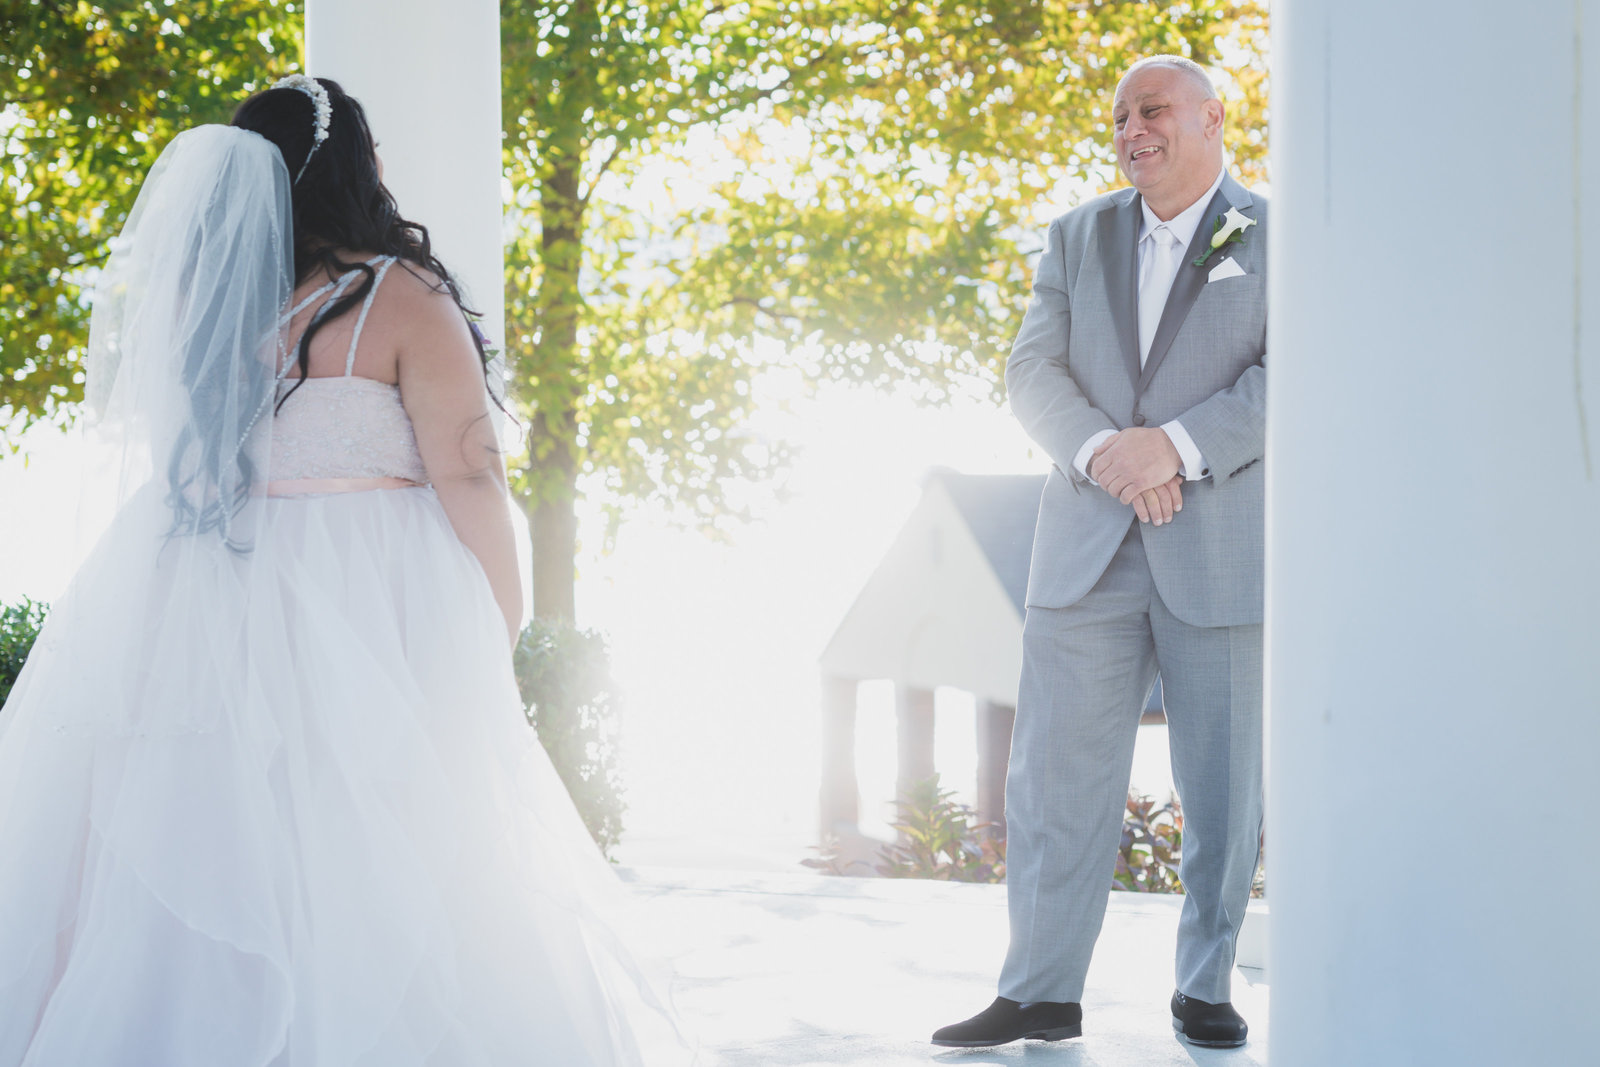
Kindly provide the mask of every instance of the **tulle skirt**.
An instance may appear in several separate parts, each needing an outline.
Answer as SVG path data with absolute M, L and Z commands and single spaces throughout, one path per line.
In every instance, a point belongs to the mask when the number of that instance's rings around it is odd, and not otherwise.
M 0 718 L 0 1067 L 355 1067 L 656 1064 L 688 1060 L 661 1005 L 609 920 L 626 902 L 521 712 L 501 617 L 480 566 L 454 535 L 432 490 L 417 488 L 252 502 L 248 552 L 208 536 L 156 542 L 143 534 L 160 501 L 134 501 L 56 605 Z

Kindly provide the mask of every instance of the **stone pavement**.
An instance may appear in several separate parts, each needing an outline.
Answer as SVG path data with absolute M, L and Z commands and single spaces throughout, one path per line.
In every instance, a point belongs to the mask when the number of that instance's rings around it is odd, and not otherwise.
M 935 1028 L 973 1014 L 989 1004 L 1006 943 L 1005 887 L 788 874 L 637 867 L 620 869 L 649 922 L 644 951 L 675 965 L 674 1000 L 688 1031 L 697 1038 L 703 1067 L 801 1067 L 1000 1064 L 1069 1065 L 1075 1067 L 1265 1067 L 1268 991 L 1260 971 L 1236 970 L 1233 1001 L 1251 1025 L 1251 1041 L 1241 1050 L 1196 1049 L 1177 1040 L 1170 1027 L 1173 946 L 1181 897 L 1113 892 L 1084 1000 L 1085 1037 L 1060 1043 L 1027 1042 L 988 1050 L 939 1050 L 926 1041 Z

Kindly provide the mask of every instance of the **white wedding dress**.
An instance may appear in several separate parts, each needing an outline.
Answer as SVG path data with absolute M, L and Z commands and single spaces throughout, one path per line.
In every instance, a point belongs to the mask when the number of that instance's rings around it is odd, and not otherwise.
M 397 387 L 348 374 L 344 378 L 309 379 L 252 438 L 273 490 L 250 496 L 231 526 L 251 531 L 245 546 L 208 534 L 151 539 L 171 518 L 162 471 L 134 493 L 54 609 L 0 719 L 0 1067 L 357 1067 L 659 1064 L 689 1058 L 608 919 L 623 896 L 522 713 L 501 617 L 480 564 L 454 533 L 432 488 L 363 488 L 427 481 Z

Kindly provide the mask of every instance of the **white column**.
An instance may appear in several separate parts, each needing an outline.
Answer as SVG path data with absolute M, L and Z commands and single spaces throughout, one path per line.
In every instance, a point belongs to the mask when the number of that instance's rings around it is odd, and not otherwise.
M 1297 1067 L 1590 1062 L 1599 1044 L 1600 858 L 1593 831 L 1600 720 L 1600 0 L 1559 0 L 1510 8 L 1489 0 L 1442 5 L 1372 0 L 1287 0 L 1274 6 L 1272 302 L 1270 335 L 1267 671 L 1269 754 L 1267 851 L 1273 896 L 1271 1062 Z
M 485 316 L 484 327 L 497 347 L 504 347 L 501 215 L 501 95 L 499 49 L 499 3 L 493 0 L 308 0 L 306 11 L 307 73 L 335 79 L 363 104 L 385 165 L 385 183 L 395 195 L 403 216 L 428 227 L 437 255 L 463 285 L 470 304 Z

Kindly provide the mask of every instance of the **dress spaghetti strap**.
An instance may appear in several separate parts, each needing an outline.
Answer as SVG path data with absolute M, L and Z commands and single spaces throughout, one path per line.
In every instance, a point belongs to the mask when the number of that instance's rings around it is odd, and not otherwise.
M 286 324 L 320 297 L 331 292 L 328 302 L 330 303 L 336 300 L 353 276 L 353 273 L 347 273 L 334 282 L 325 283 L 310 293 L 299 302 L 284 312 L 281 318 Z
M 382 263 L 377 268 L 373 283 L 364 300 L 357 320 L 348 351 L 344 377 L 353 377 L 356 352 L 362 330 L 373 303 L 377 290 L 387 271 L 395 261 L 395 256 L 383 257 Z
M 341 275 L 337 280 L 323 284 L 286 311 L 279 321 L 286 329 L 295 316 L 320 298 L 327 297 L 312 315 L 312 324 L 323 318 L 327 310 L 340 299 L 350 283 L 361 272 L 353 271 Z M 296 337 L 295 342 L 282 352 L 282 363 L 276 375 L 282 381 L 296 365 L 295 360 L 288 355 L 299 347 L 300 337 Z

